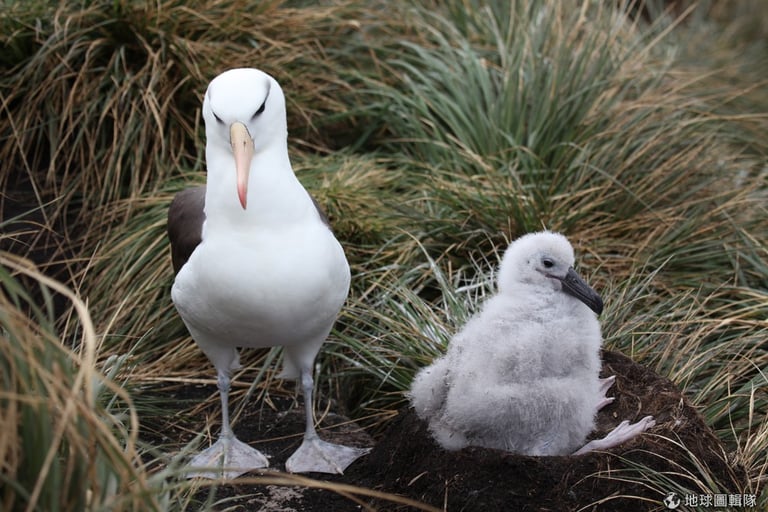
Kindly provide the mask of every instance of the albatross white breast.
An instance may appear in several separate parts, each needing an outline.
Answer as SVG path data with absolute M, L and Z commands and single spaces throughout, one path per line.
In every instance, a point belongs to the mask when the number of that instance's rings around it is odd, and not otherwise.
M 234 477 L 249 470 L 269 466 L 266 456 L 236 439 L 229 425 L 228 398 L 231 371 L 239 367 L 237 348 L 284 346 L 284 367 L 281 377 L 298 378 L 303 391 L 307 426 L 301 447 L 288 460 L 285 467 L 292 472 L 314 471 L 339 473 L 367 450 L 334 445 L 320 440 L 315 430 L 312 411 L 313 362 L 347 297 L 351 273 L 342 248 L 333 234 L 323 213 L 295 176 L 288 157 L 285 100 L 280 86 L 271 76 L 259 70 L 242 68 L 225 71 L 210 83 L 202 103 L 206 134 L 207 185 L 178 193 L 168 212 L 168 229 L 176 277 L 172 289 L 173 302 L 193 338 L 215 366 L 222 405 L 222 429 L 219 441 L 192 459 L 191 468 L 225 468 L 224 477 Z M 218 477 L 220 471 L 200 471 L 189 476 Z
M 432 435 L 442 447 L 453 450 L 469 446 L 481 446 L 530 455 L 557 455 L 578 454 L 614 446 L 631 438 L 653 425 L 653 418 L 647 417 L 632 425 L 625 421 L 605 438 L 584 444 L 588 434 L 593 430 L 596 412 L 613 400 L 604 395 L 615 379 L 599 379 L 601 334 L 597 316 L 603 309 L 602 298 L 573 270 L 574 256 L 570 243 L 561 234 L 543 232 L 526 235 L 512 243 L 503 257 L 498 276 L 498 291 L 451 341 L 446 354 L 418 373 L 411 386 L 410 399 L 418 415 L 427 422 Z

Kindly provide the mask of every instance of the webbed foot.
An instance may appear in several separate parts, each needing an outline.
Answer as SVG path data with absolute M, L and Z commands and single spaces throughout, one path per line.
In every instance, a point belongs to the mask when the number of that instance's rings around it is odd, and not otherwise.
M 218 478 L 233 479 L 253 469 L 265 468 L 269 466 L 269 461 L 261 452 L 232 436 L 221 436 L 213 445 L 196 455 L 186 467 L 187 478 L 205 478 L 214 479 Z
M 355 460 L 369 452 L 371 448 L 358 448 L 339 445 L 327 442 L 316 437 L 312 439 L 304 439 L 301 445 L 289 458 L 286 462 L 286 470 L 292 473 L 316 472 L 341 474 Z
M 580 449 L 573 453 L 573 455 L 581 455 L 592 451 L 609 449 L 630 440 L 655 425 L 655 421 L 652 416 L 647 416 L 636 423 L 631 424 L 626 420 L 622 422 L 608 434 L 604 438 L 590 441 Z

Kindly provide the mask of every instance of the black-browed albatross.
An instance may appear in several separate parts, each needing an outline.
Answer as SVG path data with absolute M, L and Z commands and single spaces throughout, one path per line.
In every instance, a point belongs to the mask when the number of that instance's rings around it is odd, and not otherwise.
M 191 460 L 190 468 L 206 468 L 210 471 L 190 471 L 190 476 L 233 478 L 247 471 L 269 466 L 266 456 L 236 438 L 230 428 L 228 401 L 231 371 L 239 367 L 238 347 L 284 347 L 283 378 L 298 378 L 304 395 L 306 427 L 302 444 L 286 463 L 287 471 L 340 473 L 352 462 L 368 450 L 322 442 L 315 430 L 312 411 L 313 363 L 349 292 L 350 272 L 345 254 L 316 203 L 294 175 L 288 156 L 285 98 L 277 80 L 259 70 L 239 67 L 220 74 L 209 85 L 202 103 L 206 134 L 207 185 L 182 191 L 175 196 L 168 213 L 168 232 L 176 277 L 172 289 L 173 302 L 194 340 L 215 366 L 222 407 L 222 428 L 219 440 Z

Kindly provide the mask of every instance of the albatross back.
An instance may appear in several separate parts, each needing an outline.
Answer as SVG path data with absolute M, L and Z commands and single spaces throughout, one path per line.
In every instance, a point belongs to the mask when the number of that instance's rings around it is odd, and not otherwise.
M 168 210 L 168 216 L 167 231 L 171 246 L 171 253 L 174 272 L 176 275 L 202 240 L 202 229 L 205 218 L 204 208 L 206 189 L 205 185 L 183 190 L 176 194 Z

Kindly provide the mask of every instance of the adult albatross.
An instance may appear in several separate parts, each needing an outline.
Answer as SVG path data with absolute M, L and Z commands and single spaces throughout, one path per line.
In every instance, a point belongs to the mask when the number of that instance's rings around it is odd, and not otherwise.
M 190 468 L 205 468 L 209 471 L 190 471 L 190 476 L 233 478 L 248 471 L 270 465 L 265 455 L 237 439 L 230 428 L 228 400 L 231 370 L 239 368 L 238 347 L 284 347 L 284 365 L 280 378 L 298 378 L 304 395 L 306 427 L 302 444 L 286 463 L 287 471 L 340 473 L 367 450 L 342 446 L 322 441 L 314 428 L 312 365 L 348 294 L 350 274 L 346 256 L 317 205 L 295 176 L 288 157 L 285 98 L 277 80 L 257 69 L 241 68 L 223 72 L 209 84 L 202 103 L 206 134 L 207 186 L 184 190 L 175 196 L 168 213 L 168 232 L 176 277 L 172 289 L 172 300 L 191 335 L 216 368 L 222 409 L 222 429 L 218 441 L 192 459 Z

